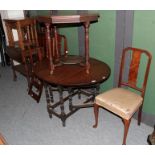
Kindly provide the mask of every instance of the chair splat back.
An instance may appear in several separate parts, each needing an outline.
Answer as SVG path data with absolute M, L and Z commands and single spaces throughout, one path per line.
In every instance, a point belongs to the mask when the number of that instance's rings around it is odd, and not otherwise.
M 118 85 L 119 87 L 124 85 L 141 92 L 141 95 L 144 96 L 144 94 L 146 86 L 150 65 L 152 57 L 150 53 L 148 51 L 136 48 L 128 47 L 129 48 L 125 48 L 123 51 L 121 64 L 119 78 L 119 83 Z M 144 74 L 144 78 L 141 87 L 137 86 L 138 74 L 139 74 L 140 64 L 142 59 L 141 58 L 143 54 L 147 56 L 147 61 L 146 68 L 142 68 L 145 69 Z M 128 56 L 130 56 L 130 58 L 128 60 L 130 64 L 129 63 L 128 72 L 128 78 L 125 82 L 125 80 L 123 80 L 125 66 L 125 62 Z
M 17 28 L 19 39 L 19 45 L 22 50 L 29 49 L 36 47 L 38 47 L 39 46 L 37 34 L 36 25 L 36 20 L 34 19 L 28 19 L 26 20 L 22 20 L 17 22 Z
M 18 21 L 17 24 L 17 30 L 19 38 L 19 46 L 21 49 L 22 59 L 24 64 L 28 63 L 32 65 L 33 65 L 36 60 L 41 60 L 42 58 L 42 51 L 41 53 L 42 48 L 40 47 L 39 46 L 37 34 L 36 25 L 36 21 L 37 20 L 29 18 L 31 19 L 22 20 Z
M 28 94 L 34 98 L 38 103 L 39 101 L 41 96 L 43 85 L 42 81 L 41 81 L 36 77 L 35 76 L 33 72 L 33 68 L 34 64 L 38 61 L 41 61 L 43 56 L 43 47 L 40 47 L 39 45 L 37 33 L 36 26 L 36 21 L 37 20 L 29 18 L 31 19 L 22 20 L 18 21 L 17 24 L 17 30 L 19 38 L 19 46 L 21 49 L 22 60 L 25 68 L 28 84 L 29 89 Z M 34 87 L 36 88 L 34 92 Z
M 14 79 L 15 81 L 17 77 L 16 74 L 16 70 L 27 78 L 28 86 L 28 94 L 32 96 L 37 102 L 39 102 L 41 95 L 43 86 L 43 82 L 38 79 L 34 74 L 33 69 L 34 66 L 37 61 L 41 61 L 44 56 L 44 51 L 42 46 L 39 46 L 39 44 L 36 25 L 36 19 L 34 18 L 19 18 L 15 19 L 6 19 L 5 21 L 8 38 L 9 46 L 7 49 L 11 60 L 12 71 L 13 70 Z M 14 37 L 13 32 L 14 29 L 17 30 L 18 38 Z M 14 60 L 18 62 L 19 63 L 18 65 L 14 65 Z

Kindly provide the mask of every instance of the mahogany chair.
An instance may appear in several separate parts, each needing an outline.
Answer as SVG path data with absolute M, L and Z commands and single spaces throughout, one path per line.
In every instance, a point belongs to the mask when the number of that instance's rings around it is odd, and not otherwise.
M 39 46 L 38 38 L 37 34 L 36 25 L 36 20 L 34 19 L 28 19 L 17 22 L 17 28 L 19 39 L 19 44 L 21 48 L 22 55 L 22 59 L 26 73 L 26 77 L 28 82 L 28 87 L 29 89 L 28 94 L 34 98 L 37 102 L 39 102 L 42 92 L 43 86 L 43 82 L 41 81 L 34 75 L 33 70 L 33 66 L 37 61 L 41 61 L 43 56 L 43 48 Z
M 37 33 L 36 26 L 36 20 L 32 18 L 24 18 L 26 19 L 9 20 L 5 20 L 6 24 L 7 32 L 9 41 L 8 54 L 12 60 L 12 65 L 14 76 L 14 80 L 17 77 L 15 71 L 17 71 L 23 75 L 26 76 L 28 84 L 28 94 L 32 96 L 38 103 L 39 101 L 41 96 L 43 85 L 41 81 L 34 76 L 33 71 L 33 66 L 36 61 L 40 61 L 42 59 L 43 53 L 43 48 L 39 46 Z M 15 43 L 12 32 L 12 29 L 16 29 L 18 34 L 18 41 Z M 18 60 L 16 61 L 20 63 L 16 65 L 13 64 L 13 60 Z M 36 89 L 32 88 L 35 87 Z
M 114 88 L 106 92 L 102 93 L 95 97 L 94 109 L 95 121 L 95 125 L 92 127 L 96 128 L 98 124 L 98 119 L 99 107 L 105 108 L 106 109 L 116 115 L 123 119 L 124 126 L 124 133 L 123 144 L 126 144 L 126 140 L 131 119 L 135 112 L 138 111 L 138 125 L 140 125 L 141 121 L 142 110 L 145 93 L 147 81 L 149 73 L 150 65 L 152 57 L 150 53 L 148 51 L 141 49 L 129 47 L 123 50 L 120 68 L 119 80 L 118 84 L 118 88 Z M 126 73 L 128 73 L 128 77 L 124 77 Z M 138 76 L 139 77 L 144 81 L 139 80 Z M 128 68 L 128 72 L 126 72 L 127 70 Z

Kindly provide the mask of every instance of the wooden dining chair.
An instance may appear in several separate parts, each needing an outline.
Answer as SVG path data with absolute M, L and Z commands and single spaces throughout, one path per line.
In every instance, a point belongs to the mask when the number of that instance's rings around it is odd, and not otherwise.
M 42 60 L 44 54 L 43 51 L 43 47 L 40 47 L 39 45 L 37 33 L 36 24 L 36 20 L 34 19 L 25 19 L 27 20 L 22 20 L 17 22 L 17 30 L 19 38 L 19 46 L 21 49 L 22 61 L 24 65 L 24 69 L 26 73 L 26 77 L 28 82 L 28 94 L 32 97 L 38 102 L 39 102 L 42 92 L 43 86 L 43 82 L 36 77 L 33 71 L 33 67 L 36 62 Z
M 105 108 L 106 109 L 116 115 L 122 118 L 124 125 L 124 133 L 123 144 L 126 144 L 126 140 L 131 119 L 135 112 L 138 111 L 138 125 L 140 125 L 141 121 L 142 110 L 145 93 L 147 81 L 149 73 L 150 65 L 152 57 L 150 53 L 148 51 L 141 49 L 129 47 L 128 47 L 123 50 L 120 68 L 118 87 L 102 93 L 95 97 L 94 109 L 95 121 L 95 125 L 92 127 L 96 128 L 98 124 L 98 119 L 99 107 Z M 125 75 L 127 72 L 128 76 L 126 78 Z M 141 78 L 144 77 L 143 79 Z
M 16 71 L 20 73 L 26 77 L 27 78 L 28 86 L 28 94 L 32 96 L 38 103 L 39 101 L 41 96 L 42 90 L 43 85 L 41 81 L 34 76 L 33 71 L 33 66 L 36 62 L 41 60 L 44 54 L 43 48 L 40 45 L 39 47 L 38 38 L 36 24 L 36 20 L 33 18 L 25 18 L 21 19 L 9 19 L 5 20 L 9 44 L 7 48 L 7 52 L 10 57 L 12 64 L 14 79 L 15 81 L 17 77 L 16 75 Z M 18 39 L 16 42 L 13 35 L 13 29 L 17 30 Z M 15 65 L 13 61 L 15 61 L 14 60 L 19 63 Z

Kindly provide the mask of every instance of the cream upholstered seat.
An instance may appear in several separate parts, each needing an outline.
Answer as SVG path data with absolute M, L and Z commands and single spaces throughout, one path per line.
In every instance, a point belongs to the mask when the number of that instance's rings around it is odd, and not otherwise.
M 128 118 L 129 120 L 132 116 L 137 110 L 141 105 L 143 100 L 143 98 L 139 95 L 128 90 L 121 88 L 115 88 L 113 89 L 108 91 L 102 94 L 98 95 L 95 99 L 97 104 L 103 107 L 104 107 L 114 113 L 128 120 Z
M 95 125 L 92 127 L 96 128 L 98 124 L 98 117 L 99 107 L 102 107 L 108 110 L 122 118 L 124 125 L 124 133 L 123 144 L 126 144 L 126 139 L 131 119 L 134 113 L 138 110 L 139 110 L 138 115 L 138 125 L 140 125 L 141 120 L 141 116 L 143 103 L 145 92 L 150 66 L 151 61 L 152 57 L 150 53 L 148 51 L 136 48 L 128 47 L 123 50 L 120 68 L 119 80 L 118 84 L 118 88 L 114 88 L 106 92 L 102 93 L 95 97 L 94 109 L 95 119 Z M 141 87 L 140 85 L 139 87 L 138 79 L 139 75 L 138 77 L 139 72 L 141 77 L 142 79 L 142 74 L 141 70 L 143 70 L 144 76 Z M 129 75 L 127 79 L 124 75 L 125 73 Z M 143 62 L 141 62 L 142 59 L 143 61 L 145 57 L 147 59 Z M 139 69 L 142 64 L 142 67 L 140 71 L 139 70 Z M 126 89 L 129 87 L 131 89 Z M 146 63 L 146 68 L 145 66 Z M 133 89 L 134 91 L 131 90 Z

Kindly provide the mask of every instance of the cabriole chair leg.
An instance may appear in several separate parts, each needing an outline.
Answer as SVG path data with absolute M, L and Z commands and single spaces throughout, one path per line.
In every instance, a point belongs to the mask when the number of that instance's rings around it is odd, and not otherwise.
M 128 132 L 129 127 L 131 120 L 130 118 L 129 120 L 123 119 L 124 127 L 124 134 L 123 141 L 123 145 L 126 145 L 126 140 Z

